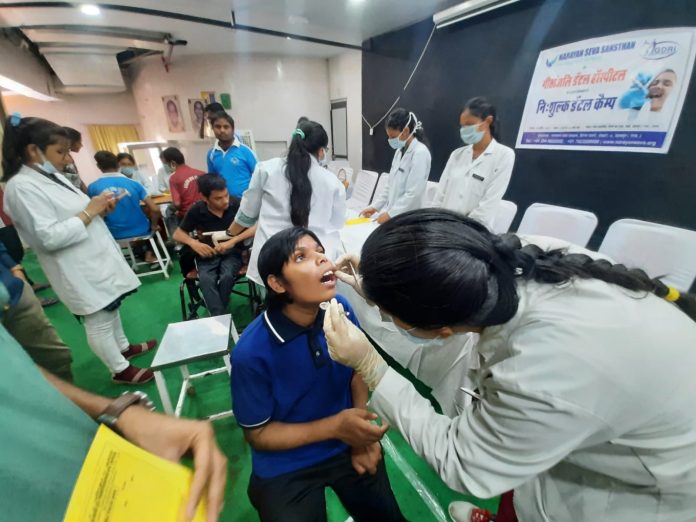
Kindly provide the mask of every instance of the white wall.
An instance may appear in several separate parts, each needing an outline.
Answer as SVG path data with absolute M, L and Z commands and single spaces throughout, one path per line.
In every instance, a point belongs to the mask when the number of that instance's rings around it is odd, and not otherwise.
M 169 71 L 165 71 L 158 56 L 139 60 L 131 66 L 128 72 L 144 136 L 148 140 L 197 139 L 198 129 L 192 129 L 191 118 L 188 109 L 188 98 L 200 98 L 200 90 L 231 94 L 232 109 L 228 111 L 235 119 L 236 129 L 252 129 L 256 141 L 288 141 L 298 118 L 305 115 L 330 129 L 328 64 L 326 59 L 219 54 L 175 57 Z M 184 114 L 185 133 L 169 133 L 161 96 L 178 95 L 181 109 Z
M 330 100 L 347 100 L 348 151 L 348 159 L 351 166 L 356 172 L 362 168 L 362 53 L 356 50 L 343 53 L 329 60 L 329 88 Z
M 84 148 L 78 153 L 72 155 L 83 180 L 87 185 L 99 174 L 93 158 L 95 152 L 86 125 L 93 124 L 100 124 L 111 125 L 128 124 L 139 125 L 138 115 L 132 95 L 128 92 L 117 94 L 77 95 L 53 95 L 61 101 L 45 102 L 19 95 L 9 95 L 3 92 L 3 104 L 8 114 L 18 112 L 24 117 L 31 116 L 44 118 L 64 126 L 69 126 L 81 132 Z

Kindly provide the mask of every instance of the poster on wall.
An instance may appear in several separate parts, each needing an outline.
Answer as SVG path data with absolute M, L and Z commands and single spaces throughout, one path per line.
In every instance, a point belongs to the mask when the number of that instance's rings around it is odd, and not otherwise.
M 671 28 L 636 31 L 586 40 L 545 50 L 540 53 L 528 93 L 517 139 L 516 148 L 667 153 L 678 121 L 691 76 L 695 54 L 694 28 Z
M 216 101 L 216 92 L 214 91 L 201 91 L 200 93 L 200 97 L 206 101 L 206 104 L 215 103 Z
M 165 116 L 168 126 L 169 131 L 172 133 L 180 133 L 185 131 L 184 122 L 177 94 L 176 95 L 163 96 L 162 99 Z
M 192 126 L 193 130 L 196 131 L 200 129 L 203 122 L 204 114 L 205 101 L 202 99 L 188 99 L 189 110 L 191 118 Z

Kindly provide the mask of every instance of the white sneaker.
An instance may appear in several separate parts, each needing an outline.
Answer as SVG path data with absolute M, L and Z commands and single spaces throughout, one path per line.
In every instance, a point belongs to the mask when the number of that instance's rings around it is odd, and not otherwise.
M 462 501 L 456 501 L 449 504 L 448 511 L 450 516 L 454 522 L 489 522 L 493 520 L 493 518 L 489 511 L 488 511 L 468 502 Z

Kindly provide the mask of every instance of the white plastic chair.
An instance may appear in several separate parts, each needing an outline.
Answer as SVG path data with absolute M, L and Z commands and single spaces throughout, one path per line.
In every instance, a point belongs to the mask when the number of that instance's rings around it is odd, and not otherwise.
M 593 212 L 539 203 L 534 203 L 527 208 L 517 231 L 518 234 L 541 235 L 561 239 L 582 247 L 586 246 L 598 224 L 597 216 Z
M 355 177 L 351 196 L 346 203 L 348 208 L 361 211 L 368 207 L 374 190 L 377 183 L 378 177 L 377 173 L 372 171 L 360 170 Z
M 611 224 L 599 248 L 599 252 L 630 268 L 641 268 L 651 277 L 659 277 L 666 284 L 682 291 L 688 291 L 696 278 L 696 231 L 655 223 L 632 219 L 621 219 Z
M 490 228 L 493 233 L 498 234 L 502 234 L 508 232 L 513 221 L 517 213 L 518 208 L 516 204 L 513 202 L 505 200 L 501 200 L 498 209 L 497 213 Z
M 147 235 L 121 239 L 117 240 L 117 244 L 121 247 L 124 258 L 129 261 L 133 270 L 138 277 L 142 277 L 162 273 L 166 280 L 170 277 L 168 272 L 171 262 L 171 258 L 159 231 L 156 231 Z M 148 265 L 152 264 L 144 261 L 138 261 L 132 249 L 132 244 L 138 241 L 147 241 L 152 249 L 156 259 L 156 263 L 159 268 L 144 272 L 137 272 L 136 267 L 144 265 Z
M 427 208 L 432 206 L 432 203 L 435 198 L 439 186 L 438 182 L 427 181 L 426 192 L 423 208 Z

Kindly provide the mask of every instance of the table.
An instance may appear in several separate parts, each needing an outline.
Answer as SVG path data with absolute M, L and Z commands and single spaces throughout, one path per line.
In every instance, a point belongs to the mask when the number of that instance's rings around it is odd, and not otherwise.
M 231 314 L 169 324 L 164 335 L 151 366 L 165 413 L 180 416 L 187 392 L 192 388 L 191 380 L 220 373 L 231 374 L 231 367 L 229 358 L 230 340 L 236 343 L 239 338 Z M 182 385 L 175 409 L 173 409 L 163 370 L 179 366 L 183 379 Z M 224 366 L 190 375 L 187 365 L 193 362 L 211 359 L 220 357 L 224 359 Z M 209 416 L 208 419 L 213 420 L 233 415 L 231 410 Z
M 410 341 L 397 331 L 392 322 L 383 320 L 378 308 L 370 305 L 350 286 L 340 281 L 337 286 L 338 292 L 346 297 L 354 308 L 357 317 L 366 333 L 387 353 L 408 370 L 418 379 L 430 387 L 434 396 L 442 408 L 444 414 L 451 416 L 458 415 L 471 401 L 470 396 L 459 388 L 473 389 L 475 380 L 472 372 L 480 367 L 475 345 L 478 339 L 478 334 L 469 334 L 465 336 L 453 336 L 442 347 L 435 349 L 423 348 Z M 347 225 L 340 232 L 342 247 L 346 253 L 359 253 L 367 237 L 379 226 L 374 223 Z
M 172 197 L 170 193 L 159 194 L 161 195 L 152 196 L 152 198 L 153 202 L 157 205 L 161 205 L 170 204 L 172 203 Z

